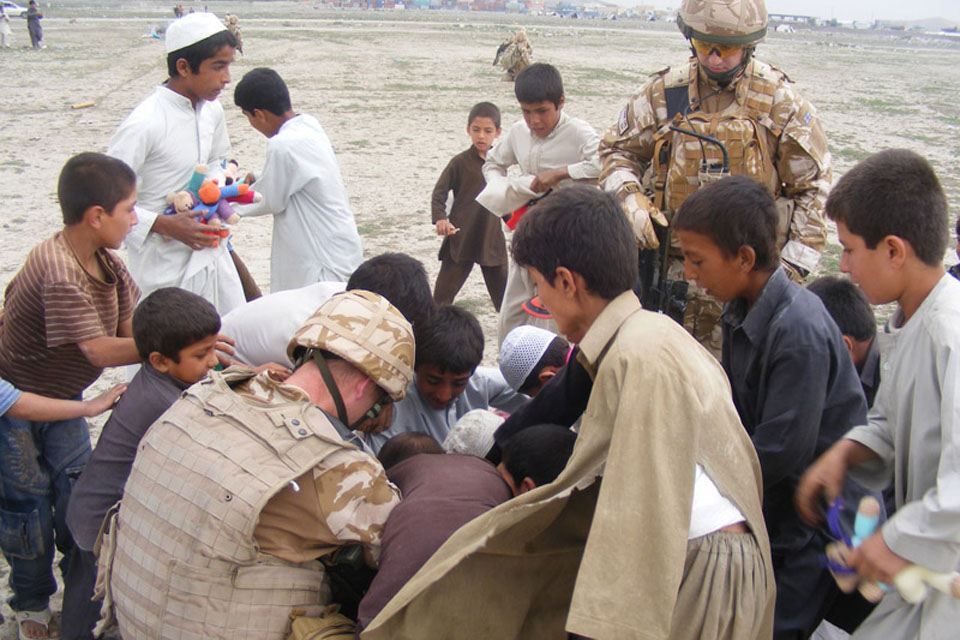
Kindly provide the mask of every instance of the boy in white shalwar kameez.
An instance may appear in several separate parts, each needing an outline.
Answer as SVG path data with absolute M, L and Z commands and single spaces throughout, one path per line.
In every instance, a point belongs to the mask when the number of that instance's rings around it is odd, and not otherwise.
M 530 201 L 544 196 L 550 189 L 582 181 L 595 182 L 600 173 L 600 162 L 597 152 L 600 139 L 591 125 L 562 111 L 565 98 L 561 75 L 555 67 L 538 62 L 521 71 L 515 82 L 515 93 L 523 114 L 523 120 L 515 123 L 497 145 L 489 151 L 482 169 L 486 186 L 475 200 L 498 217 L 510 214 Z M 556 332 L 556 326 L 552 319 L 536 319 L 520 306 L 536 294 L 526 270 L 519 269 L 510 258 L 508 277 L 498 323 L 498 343 L 502 342 L 511 329 L 520 324 L 533 324 Z M 518 164 L 522 176 L 508 176 L 508 168 Z
M 184 288 L 210 301 L 222 315 L 245 302 L 240 279 L 225 242 L 214 248 L 216 237 L 203 233 L 208 228 L 187 214 L 163 215 L 167 194 L 185 189 L 197 164 L 207 164 L 211 170 L 210 176 L 215 177 L 230 149 L 223 109 L 216 97 L 230 81 L 229 66 L 233 60 L 236 41 L 220 20 L 210 13 L 195 13 L 174 21 L 168 28 L 165 36 L 169 79 L 136 107 L 121 124 L 111 139 L 106 153 L 127 163 L 137 175 L 138 204 L 136 209 L 139 223 L 126 238 L 129 268 L 145 299 L 155 289 L 171 286 Z
M 263 171 L 256 181 L 255 190 L 263 196 L 262 202 L 236 208 L 241 217 L 274 214 L 273 236 L 271 254 L 271 292 L 297 288 L 323 281 L 346 281 L 362 260 L 362 246 L 333 149 L 324 131 L 316 119 L 306 114 L 293 112 L 287 86 L 273 69 L 257 68 L 246 74 L 236 87 L 234 98 L 253 128 L 269 138 Z
M 877 490 L 892 485 L 897 509 L 881 528 L 852 551 L 848 563 L 864 578 L 891 584 L 902 570 L 914 564 L 942 574 L 960 569 L 960 282 L 947 275 L 942 262 L 948 239 L 947 202 L 933 169 L 924 159 L 910 151 L 892 150 L 875 154 L 849 171 L 831 191 L 825 210 L 836 225 L 844 250 L 840 266 L 862 290 L 872 304 L 898 303 L 898 308 L 879 337 L 883 377 L 866 425 L 853 428 L 806 471 L 799 484 L 796 499 L 800 516 L 812 524 L 818 520 L 818 498 L 835 499 L 846 471 L 864 485 Z M 960 626 L 960 602 L 932 588 L 918 604 L 909 604 L 892 588 L 854 634 L 854 639 L 904 639 L 943 640 L 956 637 Z

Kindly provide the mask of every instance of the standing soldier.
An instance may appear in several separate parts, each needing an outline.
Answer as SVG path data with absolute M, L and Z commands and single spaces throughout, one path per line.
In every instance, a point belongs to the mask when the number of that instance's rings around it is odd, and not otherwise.
M 617 122 L 604 136 L 599 149 L 602 162 L 601 187 L 617 195 L 634 231 L 640 251 L 643 304 L 671 314 L 719 358 L 721 304 L 693 282 L 683 282 L 683 261 L 678 242 L 669 234 L 668 221 L 687 197 L 705 184 L 730 174 L 745 175 L 766 185 L 776 199 L 779 216 L 778 239 L 781 261 L 791 278 L 800 283 L 816 265 L 827 238 L 823 210 L 830 182 L 830 158 L 825 135 L 813 106 L 799 95 L 783 72 L 753 57 L 754 49 L 767 31 L 767 13 L 763 0 L 684 0 L 678 13 L 678 26 L 691 45 L 692 56 L 687 64 L 657 72 L 624 107 Z
M 513 82 L 520 72 L 532 64 L 532 48 L 524 28 L 520 28 L 509 38 L 498 47 L 493 66 L 501 65 L 505 72 L 502 80 Z

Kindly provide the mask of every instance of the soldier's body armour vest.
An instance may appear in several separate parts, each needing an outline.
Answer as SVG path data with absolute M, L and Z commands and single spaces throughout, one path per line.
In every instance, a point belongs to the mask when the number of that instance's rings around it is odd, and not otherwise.
M 326 575 L 314 562 L 298 565 L 259 553 L 253 534 L 260 513 L 268 500 L 330 454 L 350 446 L 341 441 L 323 412 L 312 404 L 292 402 L 265 408 L 245 402 L 228 386 L 251 376 L 250 372 L 213 374 L 188 390 L 145 434 L 129 477 L 116 526 L 111 590 L 122 635 L 126 638 L 257 639 L 282 639 L 289 627 L 291 610 L 298 608 L 317 616 L 330 597 Z
M 660 209 L 671 213 L 675 212 L 686 198 L 702 186 L 699 177 L 702 159 L 719 164 L 722 160 L 722 151 L 718 146 L 669 129 L 672 125 L 714 137 L 727 148 L 730 174 L 747 176 L 766 185 L 775 198 L 780 195 L 781 187 L 775 165 L 775 144 L 783 130 L 784 123 L 777 123 L 771 117 L 774 95 L 783 74 L 762 62 L 754 60 L 747 67 L 744 77 L 737 82 L 736 92 L 741 95 L 722 112 L 705 114 L 694 104 L 684 118 L 684 111 L 694 99 L 698 65 L 692 63 L 683 68 L 666 70 L 663 77 L 668 118 L 661 122 L 654 137 L 655 149 L 652 167 L 653 178 L 658 182 L 652 190 L 660 202 L 654 202 Z

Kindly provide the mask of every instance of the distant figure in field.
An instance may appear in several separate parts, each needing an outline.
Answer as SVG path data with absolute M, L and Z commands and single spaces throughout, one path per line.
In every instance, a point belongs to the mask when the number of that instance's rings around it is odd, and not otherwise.
M 43 14 L 38 8 L 36 0 L 30 0 L 27 13 L 27 24 L 32 48 L 39 49 L 46 47 L 42 43 L 42 28 L 39 21 L 43 18 Z
M 503 80 L 512 82 L 520 72 L 532 64 L 532 48 L 524 28 L 520 28 L 509 38 L 498 47 L 493 66 L 501 66 L 505 72 Z
M 238 16 L 231 14 L 227 14 L 224 20 L 224 23 L 230 33 L 232 33 L 236 39 L 237 43 L 236 48 L 238 52 L 243 53 L 243 43 L 239 25 L 239 20 Z

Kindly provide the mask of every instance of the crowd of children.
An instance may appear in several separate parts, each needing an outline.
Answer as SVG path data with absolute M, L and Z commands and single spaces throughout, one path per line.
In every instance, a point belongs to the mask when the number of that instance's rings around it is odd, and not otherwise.
M 66 161 L 57 189 L 65 227 L 33 249 L 6 289 L 0 327 L 0 532 L 21 638 L 93 638 L 104 596 L 138 638 L 167 605 L 185 627 L 203 621 L 202 637 L 219 637 L 209 612 L 191 613 L 189 603 L 138 602 L 135 553 L 120 549 L 126 572 L 112 587 L 111 545 L 124 536 L 103 523 L 136 528 L 137 513 L 160 511 L 149 483 L 229 522 L 234 494 L 184 493 L 183 480 L 138 464 L 146 437 L 153 454 L 187 467 L 209 450 L 244 469 L 274 469 L 272 458 L 234 456 L 195 433 L 193 459 L 162 444 L 189 429 L 165 414 L 173 405 L 223 418 L 243 402 L 270 417 L 248 428 L 265 442 L 302 475 L 275 483 L 253 512 L 260 521 L 228 523 L 248 532 L 249 562 L 300 570 L 318 558 L 340 582 L 316 588 L 317 605 L 340 601 L 365 637 L 634 637 L 679 638 L 806 638 L 844 602 L 825 560 L 824 511 L 839 498 L 886 492 L 892 510 L 881 529 L 850 551 L 846 563 L 864 579 L 891 584 L 912 564 L 948 574 L 960 567 L 960 285 L 942 266 L 949 236 L 946 199 L 931 165 L 911 151 L 884 151 L 867 158 L 840 179 L 825 205 L 844 249 L 840 267 L 851 278 L 822 277 L 806 289 L 790 280 L 779 262 L 777 203 L 764 185 L 744 176 L 720 179 L 688 196 L 671 221 L 689 279 L 724 304 L 720 363 L 674 320 L 642 309 L 634 289 L 639 274 L 634 233 L 616 200 L 590 183 L 599 173 L 596 131 L 564 112 L 563 80 L 552 65 L 534 63 L 515 78 L 522 118 L 499 143 L 500 111 L 488 101 L 473 106 L 466 123 L 472 146 L 449 161 L 432 194 L 432 218 L 442 242 L 440 272 L 432 295 L 422 263 L 400 253 L 365 260 L 333 150 L 317 120 L 293 111 L 287 87 L 276 71 L 255 68 L 238 85 L 233 99 L 255 129 L 269 138 L 266 163 L 256 183 L 264 198 L 240 215 L 275 215 L 270 294 L 245 303 L 242 263 L 225 242 L 217 248 L 190 215 L 159 215 L 165 194 L 186 185 L 196 163 L 216 165 L 230 150 L 218 95 L 227 84 L 236 41 L 211 14 L 190 14 L 167 30 L 169 81 L 130 113 L 103 154 L 84 152 Z M 917 604 L 892 589 L 874 611 L 836 616 L 861 638 L 949 638 L 960 622 L 958 596 L 933 591 Z M 498 368 L 483 367 L 484 335 L 475 316 L 452 302 L 475 262 L 480 265 L 492 302 L 501 313 Z M 169 508 L 159 546 L 218 545 Z M 81 395 L 106 367 L 140 364 L 132 380 L 86 402 Z M 380 570 L 359 586 L 327 552 L 352 546 Z M 65 584 L 61 631 L 49 609 L 56 549 Z M 276 582 L 242 586 L 238 577 L 216 597 L 242 608 L 236 589 L 282 589 Z M 84 418 L 113 409 L 93 452 Z M 897 303 L 895 314 L 879 333 L 869 305 Z M 550 317 L 540 328 L 520 304 L 534 296 Z M 135 476 L 131 515 L 111 520 L 129 482 Z M 515 228 L 509 261 L 499 215 Z M 125 241 L 130 249 L 131 272 L 114 252 Z M 241 366 L 228 376 L 209 375 L 219 364 Z

